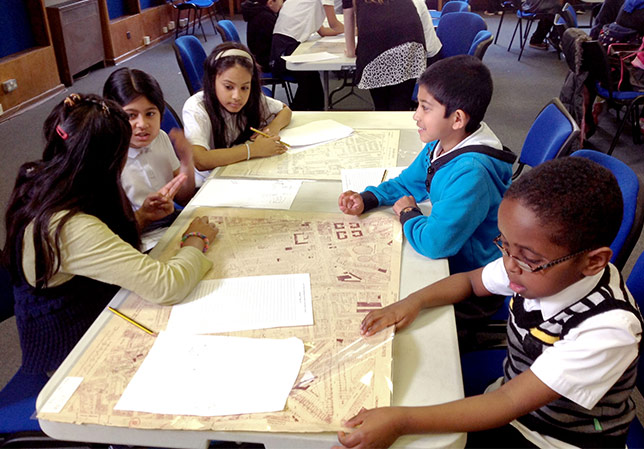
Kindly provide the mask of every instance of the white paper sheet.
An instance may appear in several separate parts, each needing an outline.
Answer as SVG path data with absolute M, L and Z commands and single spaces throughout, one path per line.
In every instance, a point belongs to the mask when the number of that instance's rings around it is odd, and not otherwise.
M 301 186 L 301 180 L 245 180 L 223 179 L 210 179 L 199 191 L 193 200 L 191 205 L 200 206 L 222 206 L 256 208 L 277 209 L 289 210 Z
M 298 127 L 281 129 L 280 134 L 280 139 L 290 145 L 288 153 L 296 153 L 315 146 L 350 136 L 354 132 L 353 128 L 341 124 L 333 120 L 318 120 Z
M 176 415 L 216 416 L 277 411 L 283 410 L 288 396 L 300 370 L 304 351 L 303 342 L 295 337 L 282 340 L 200 335 L 192 335 L 161 332 L 145 359 L 126 388 L 114 409 Z
M 173 306 L 166 330 L 187 333 L 215 333 L 268 328 L 313 325 L 313 318 L 310 279 L 309 273 L 298 274 L 259 276 L 201 281 L 182 303 Z
M 326 60 L 335 59 L 340 56 L 327 52 L 318 52 L 316 53 L 308 53 L 295 55 L 291 55 L 287 56 L 283 55 L 282 57 L 285 61 L 293 63 L 301 63 L 322 61 Z
M 350 190 L 360 193 L 364 191 L 367 186 L 377 186 L 382 182 L 392 179 L 398 176 L 406 167 L 390 167 L 386 168 L 374 168 L 352 169 L 341 169 L 342 189 L 343 192 Z

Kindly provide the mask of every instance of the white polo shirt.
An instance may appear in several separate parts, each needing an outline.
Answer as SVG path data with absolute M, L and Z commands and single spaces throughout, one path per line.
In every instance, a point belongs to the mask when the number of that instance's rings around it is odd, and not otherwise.
M 148 147 L 139 149 L 129 148 L 127 160 L 121 176 L 121 182 L 127 196 L 131 202 L 135 211 L 141 207 L 148 194 L 156 192 L 174 178 L 174 171 L 180 168 L 180 164 L 168 135 L 161 129 L 159 134 Z
M 273 33 L 285 35 L 293 38 L 299 42 L 303 42 L 307 40 L 311 34 L 319 30 L 323 24 L 326 17 L 323 5 L 329 5 L 334 7 L 334 0 L 289 0 L 284 2 L 277 19 Z
M 530 369 L 544 384 L 564 397 L 588 409 L 593 408 L 615 383 L 637 356 L 642 330 L 640 323 L 634 315 L 626 310 L 617 309 L 602 313 L 587 319 L 546 350 L 535 360 Z M 584 278 L 552 296 L 533 299 L 525 299 L 524 306 L 526 311 L 540 311 L 544 320 L 551 318 L 567 307 L 588 295 L 598 283 L 603 275 L 603 271 L 596 275 Z M 485 287 L 491 294 L 512 295 L 513 291 L 509 287 L 509 280 L 501 257 L 489 264 L 483 269 L 482 280 Z M 550 447 L 567 448 L 572 446 L 553 438 L 534 432 L 515 420 L 511 422 L 527 439 L 540 447 Z M 609 265 L 611 270 L 618 271 L 614 266 Z

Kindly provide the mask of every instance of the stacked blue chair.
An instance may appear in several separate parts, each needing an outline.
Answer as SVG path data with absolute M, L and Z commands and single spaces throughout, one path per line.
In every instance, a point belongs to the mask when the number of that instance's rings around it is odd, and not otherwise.
M 204 69 L 204 63 L 207 56 L 204 48 L 200 41 L 195 36 L 190 35 L 177 38 L 173 44 L 175 55 L 183 77 L 189 92 L 191 96 L 202 89 L 202 80 Z
M 482 60 L 488 48 L 493 41 L 493 37 L 490 31 L 486 30 L 480 30 L 476 35 L 469 49 L 468 54 L 476 57 L 481 60 Z

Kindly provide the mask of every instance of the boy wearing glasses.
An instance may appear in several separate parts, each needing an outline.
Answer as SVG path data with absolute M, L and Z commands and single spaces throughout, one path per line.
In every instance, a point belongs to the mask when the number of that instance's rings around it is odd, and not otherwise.
M 455 303 L 472 295 L 513 294 L 508 325 L 508 350 L 504 365 L 504 376 L 488 388 L 485 394 L 434 406 L 363 410 L 345 424 L 355 428 L 350 434 L 339 432 L 339 441 L 345 447 L 388 447 L 402 434 L 433 432 L 468 432 L 468 446 L 476 447 L 624 447 L 629 424 L 635 415 L 635 406 L 630 396 L 635 384 L 642 327 L 642 317 L 618 270 L 609 263 L 612 253 L 609 247 L 617 234 L 622 218 L 622 197 L 617 181 L 610 172 L 592 161 L 579 157 L 567 157 L 542 164 L 515 181 L 506 193 L 499 209 L 499 236 L 495 241 L 503 256 L 478 270 L 456 274 L 416 292 L 395 304 L 369 314 L 362 322 L 361 334 L 371 335 L 390 325 L 402 329 L 414 320 L 422 308 Z

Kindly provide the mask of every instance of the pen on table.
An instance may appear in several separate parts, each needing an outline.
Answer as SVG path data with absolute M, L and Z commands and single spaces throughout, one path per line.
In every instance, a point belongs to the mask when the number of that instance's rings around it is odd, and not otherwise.
M 386 177 L 387 177 L 388 171 L 389 170 L 385 169 L 382 176 L 381 181 L 381 183 L 385 181 Z
M 258 134 L 268 138 L 269 138 L 273 137 L 267 134 L 255 128 L 251 127 L 250 128 L 251 130 Z M 278 142 L 287 147 L 290 147 L 290 145 L 280 140 L 278 140 Z
M 158 335 L 157 334 L 144 326 L 138 323 L 132 319 L 115 309 L 109 306 L 108 305 L 108 309 L 115 314 L 120 317 L 149 334 L 154 336 Z

